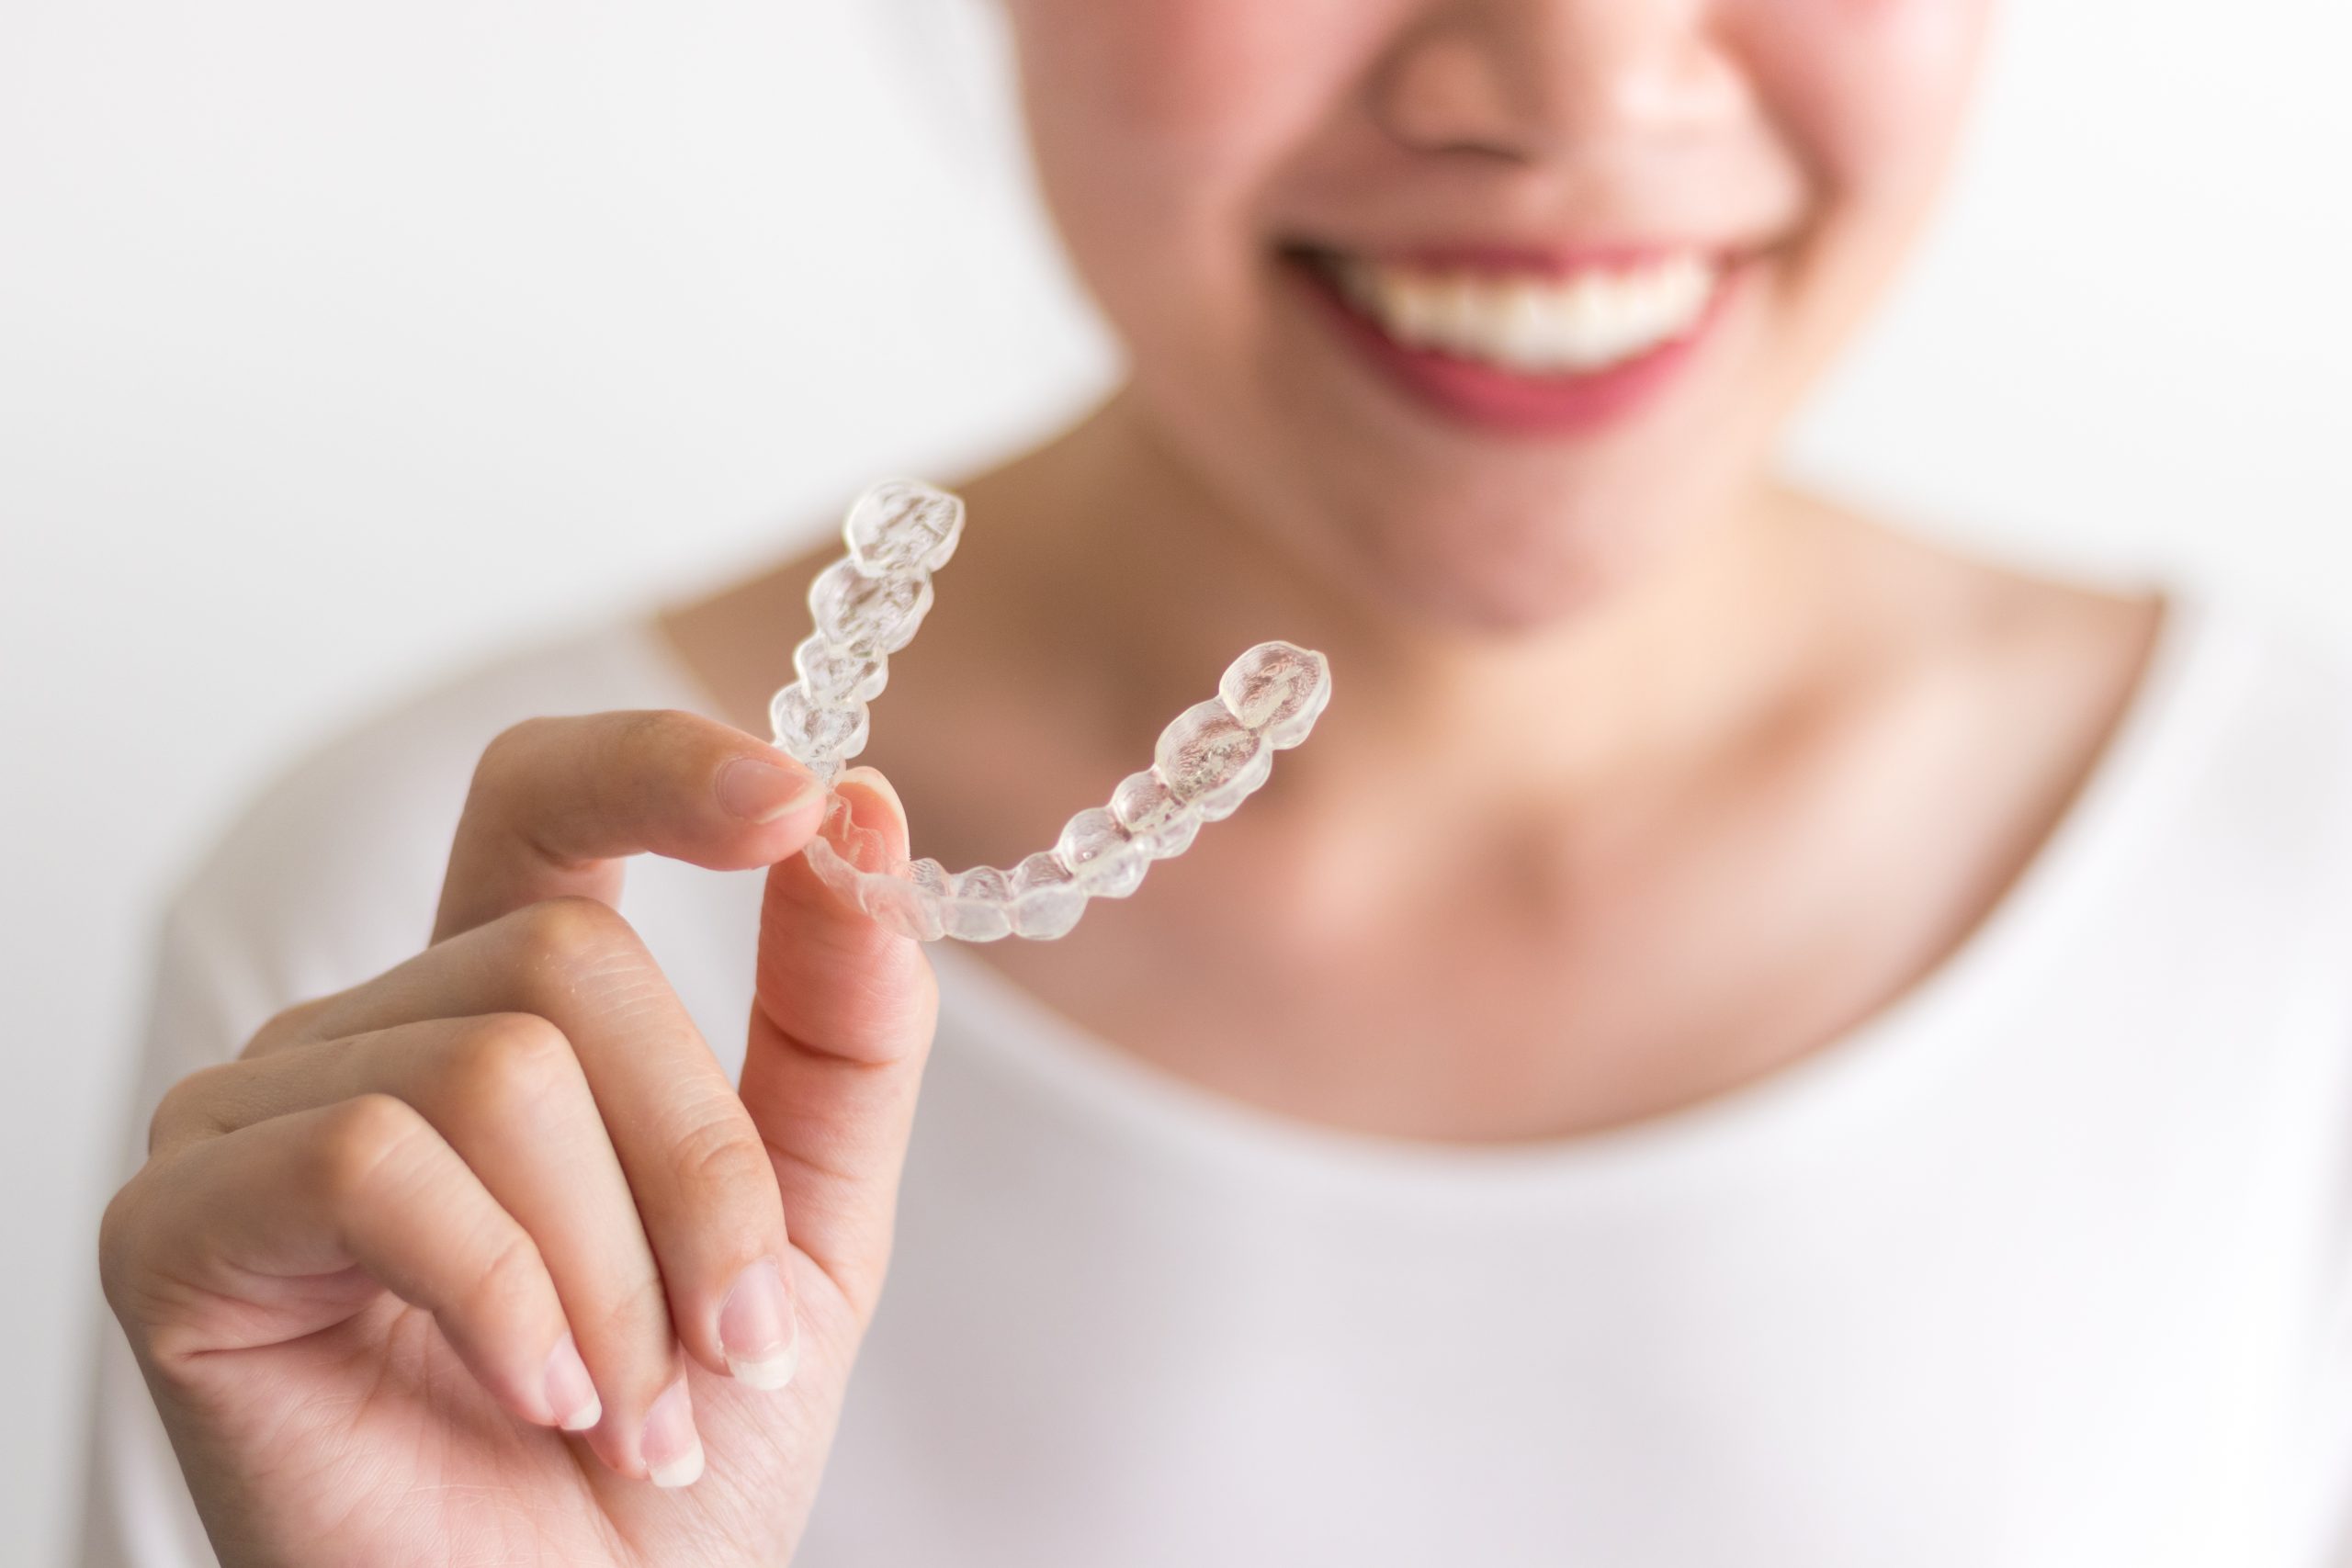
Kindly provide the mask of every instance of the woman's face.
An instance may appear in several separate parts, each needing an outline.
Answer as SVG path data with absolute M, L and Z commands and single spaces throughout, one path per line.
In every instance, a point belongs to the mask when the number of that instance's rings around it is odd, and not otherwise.
M 1956 126 L 1990 0 L 1005 0 L 1017 39 L 1029 133 L 1045 195 L 1076 266 L 1129 351 L 1133 409 L 1219 499 L 1317 570 L 1413 615 L 1496 629 L 1551 620 L 1747 492 L 1792 404 L 1887 275 L 1928 204 Z

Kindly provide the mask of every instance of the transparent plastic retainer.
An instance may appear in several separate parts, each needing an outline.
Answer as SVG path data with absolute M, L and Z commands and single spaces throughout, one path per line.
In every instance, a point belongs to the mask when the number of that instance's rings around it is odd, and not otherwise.
M 1322 654 L 1275 640 L 1249 649 L 1223 672 L 1217 698 L 1187 708 L 1160 732 L 1152 766 L 1122 780 L 1106 806 L 1082 809 L 1067 821 L 1054 848 L 1029 855 L 1009 870 L 983 865 L 952 874 L 932 858 L 897 861 L 876 831 L 854 825 L 843 797 L 832 791 L 820 832 L 802 852 L 823 882 L 890 930 L 921 941 L 1059 937 L 1074 927 L 1090 897 L 1124 897 L 1136 891 L 1151 862 L 1183 853 L 1203 822 L 1223 819 L 1268 779 L 1274 752 L 1303 742 L 1329 699 L 1329 664 Z M 852 506 L 842 530 L 849 553 L 817 576 L 808 595 L 816 630 L 794 650 L 797 679 L 776 694 L 770 707 L 775 743 L 831 788 L 845 761 L 863 750 L 869 734 L 868 704 L 886 685 L 888 656 L 908 646 L 933 599 L 931 574 L 949 560 L 960 536 L 965 510 L 959 498 L 912 479 L 891 479 L 870 487 Z

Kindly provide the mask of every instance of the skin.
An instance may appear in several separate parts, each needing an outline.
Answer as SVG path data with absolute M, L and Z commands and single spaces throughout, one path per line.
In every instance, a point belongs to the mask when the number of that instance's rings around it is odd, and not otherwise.
M 232 1061 L 177 1084 L 155 1114 L 149 1163 L 110 1202 L 101 1233 L 102 1280 L 156 1399 L 215 1549 L 224 1563 L 600 1562 L 786 1561 L 811 1501 L 848 1372 L 883 1282 L 899 1173 L 936 1005 L 922 951 L 837 902 L 796 852 L 819 825 L 823 794 L 781 754 L 709 718 L 654 712 L 529 721 L 486 750 L 453 847 L 433 944 L 386 976 L 281 1012 Z M 613 904 L 624 857 L 641 852 L 721 870 L 769 865 L 740 1095 Z M 904 818 L 887 780 L 851 769 L 840 784 L 858 822 L 903 847 Z M 772 1315 L 739 1310 L 741 1282 L 773 1265 L 786 1296 Z M 729 1351 L 794 1377 L 759 1388 L 730 1373 Z M 649 1483 L 700 1445 L 707 1463 Z
M 920 844 L 950 866 L 1013 863 L 1148 757 L 1153 734 L 1251 642 L 1280 636 L 1331 657 L 1334 705 L 1245 809 L 1061 941 L 969 949 L 1100 1039 L 1222 1092 L 1315 1121 L 1404 1136 L 1482 1141 L 1561 1136 L 1657 1115 L 1749 1081 L 1838 1038 L 1917 982 L 1975 927 L 2064 812 L 2144 669 L 2159 608 L 1974 560 L 1775 481 L 1772 451 L 1803 394 L 1890 276 L 1931 204 L 1962 112 L 1987 6 L 1972 0 L 1730 0 L 1719 5 L 1205 0 L 1011 0 L 1040 181 L 1078 270 L 1131 353 L 1132 376 L 1105 404 L 1038 449 L 960 481 L 971 519 L 920 638 L 894 660 L 866 753 L 910 803 Z M 1498 435 L 1435 418 L 1361 368 L 1286 292 L 1272 256 L 1290 239 L 1366 249 L 1467 238 L 1600 244 L 1665 238 L 1736 244 L 1750 254 L 1741 297 L 1705 360 L 1641 417 L 1568 439 Z M 716 709 L 754 728 L 808 617 L 801 596 L 831 544 L 667 618 Z
M 1817 1051 L 1914 984 L 1982 919 L 2062 815 L 2140 679 L 2160 608 L 1971 560 L 1774 481 L 1777 434 L 1896 264 L 1929 204 L 1964 101 L 1985 0 L 1007 0 L 1040 180 L 1075 265 L 1130 352 L 1126 384 L 1052 441 L 961 480 L 972 520 L 921 638 L 893 663 L 866 761 L 842 786 L 860 820 L 953 864 L 1011 863 L 1148 757 L 1152 735 L 1249 643 L 1281 636 L 1331 657 L 1334 705 L 1245 809 L 1061 941 L 972 949 L 1100 1038 L 1226 1093 L 1314 1120 L 1406 1136 L 1490 1140 L 1566 1135 L 1674 1111 Z M 715 713 L 533 721 L 492 745 L 455 842 L 435 942 L 401 969 L 273 1020 L 238 1060 L 181 1084 L 156 1118 L 151 1160 L 107 1210 L 102 1271 L 224 1562 L 783 1562 L 797 1538 L 888 1258 L 891 1206 L 936 1001 L 922 952 L 841 907 L 794 853 L 818 825 L 814 803 L 777 807 L 792 767 L 755 739 L 830 545 L 663 617 Z M 1438 418 L 1351 361 L 1287 292 L 1275 247 L 1300 239 L 1355 250 L 1471 240 L 1606 245 L 1666 239 L 1736 249 L 1742 286 L 1703 355 L 1637 416 L 1572 436 L 1505 435 Z M 623 856 L 771 870 L 743 1081 L 729 1087 L 612 902 Z M 764 1391 L 729 1372 L 729 1292 L 762 1258 L 778 1264 L 801 1347 L 790 1386 Z M 684 1444 L 683 1386 L 708 1466 L 690 1485 L 647 1482 Z M 591 1430 L 560 1431 L 578 1381 L 556 1375 L 570 1343 L 602 1402 Z M 775 1359 L 774 1314 L 739 1351 Z M 752 799 L 743 759 L 784 769 Z

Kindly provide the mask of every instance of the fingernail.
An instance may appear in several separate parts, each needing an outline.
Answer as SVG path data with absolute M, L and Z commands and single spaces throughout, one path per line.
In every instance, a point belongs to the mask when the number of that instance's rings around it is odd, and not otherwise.
M 601 1403 L 571 1334 L 566 1332 L 551 1351 L 547 1363 L 545 1384 L 548 1405 L 562 1430 L 576 1432 L 594 1427 L 601 1419 Z
M 656 1400 L 647 1416 L 640 1449 L 653 1483 L 665 1489 L 689 1485 L 702 1475 L 705 1462 L 704 1451 L 693 1421 L 690 1400 L 685 1382 L 682 1377 Z
M 722 1303 L 718 1324 L 720 1342 L 729 1371 L 738 1381 L 756 1389 L 774 1390 L 788 1385 L 797 1370 L 798 1341 L 797 1320 L 777 1264 L 764 1258 L 744 1269 Z
M 890 808 L 901 824 L 907 823 L 907 816 L 903 803 L 894 786 L 879 770 L 865 764 L 856 764 L 842 770 L 835 781 L 836 789 L 843 783 L 855 782 L 865 784 L 874 794 L 887 798 Z
M 821 796 L 822 785 L 808 773 L 780 767 L 752 757 L 734 759 L 723 768 L 715 784 L 721 807 L 732 816 L 757 823 L 767 823 Z

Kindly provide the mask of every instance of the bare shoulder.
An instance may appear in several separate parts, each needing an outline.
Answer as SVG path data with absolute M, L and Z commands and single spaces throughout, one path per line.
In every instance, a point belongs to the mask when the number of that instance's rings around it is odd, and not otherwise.
M 1864 800 L 1898 796 L 1931 831 L 1919 838 L 1947 854 L 1956 929 L 1962 929 L 2035 853 L 2097 773 L 2146 686 L 2169 609 L 2163 596 L 2033 570 L 1820 502 L 1809 502 L 1829 547 L 1834 625 L 1822 687 L 1835 693 L 1852 784 Z
M 1994 569 L 1984 615 L 1965 646 L 1979 662 L 1990 690 L 2005 696 L 2010 711 L 2030 726 L 2038 723 L 2060 774 L 2080 775 L 2099 757 L 2148 681 L 2169 607 L 2159 594 L 2118 592 L 2102 586 Z
M 1838 539 L 1838 602 L 1856 609 L 1847 620 L 1839 662 L 1903 677 L 1928 676 L 1940 685 L 1968 687 L 2023 717 L 2042 714 L 2062 732 L 2103 734 L 2108 721 L 2129 706 L 2161 636 L 2167 606 L 2159 594 L 2124 591 L 2083 579 L 2038 572 L 1815 499 L 1804 499 L 1818 528 Z
M 1981 650 L 1999 663 L 2018 670 L 2073 677 L 2097 701 L 2098 693 L 2120 701 L 2135 689 L 2160 637 L 2168 606 L 2162 596 L 2146 592 L 2129 592 L 2081 581 L 2036 576 L 2004 568 L 1993 568 L 1978 633 Z

